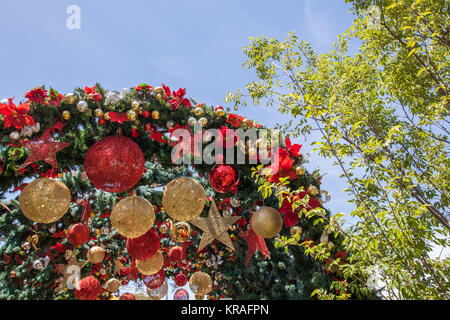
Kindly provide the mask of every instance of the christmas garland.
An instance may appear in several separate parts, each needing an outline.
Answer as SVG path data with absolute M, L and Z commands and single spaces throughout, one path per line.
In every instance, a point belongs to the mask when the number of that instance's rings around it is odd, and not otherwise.
M 322 265 L 303 255 L 302 248 L 292 249 L 301 253 L 302 267 L 297 260 L 291 267 L 292 258 L 248 228 L 251 214 L 263 205 L 276 208 L 283 217 L 284 227 L 279 233 L 284 236 L 296 235 L 306 241 L 319 242 L 323 232 L 324 223 L 315 224 L 307 218 L 299 218 L 300 209 L 292 205 L 295 201 L 306 199 L 304 210 L 313 210 L 322 206 L 321 197 L 326 199 L 329 194 L 320 190 L 320 176 L 318 170 L 310 173 L 301 166 L 308 160 L 300 151 L 300 146 L 285 138 L 280 147 L 275 150 L 269 145 L 257 144 L 253 145 L 239 144 L 239 137 L 215 140 L 224 148 L 243 149 L 249 161 L 262 148 L 278 156 L 280 165 L 267 165 L 265 175 L 268 182 L 282 186 L 288 180 L 290 190 L 302 190 L 285 198 L 277 194 L 262 198 L 254 178 L 256 165 L 243 164 L 218 166 L 214 164 L 173 165 L 172 150 L 179 142 L 173 138 L 173 132 L 181 127 L 192 132 L 195 123 L 201 123 L 203 130 L 216 129 L 223 133 L 233 129 L 264 129 L 261 125 L 225 110 L 220 106 L 212 107 L 185 97 L 186 89 L 172 91 L 168 86 L 154 87 L 144 84 L 117 92 L 106 91 L 98 84 L 63 95 L 51 88 L 47 91 L 44 87 L 34 88 L 25 94 L 26 101 L 16 105 L 12 99 L 0 102 L 0 143 L 0 188 L 2 197 L 9 191 L 22 191 L 26 186 L 24 179 L 34 177 L 61 179 L 71 192 L 72 200 L 67 214 L 56 223 L 47 225 L 33 223 L 23 216 L 18 200 L 4 201 L 0 217 L 0 235 L 6 236 L 6 245 L 0 249 L 2 257 L 0 278 L 6 283 L 0 290 L 0 298 L 74 298 L 74 293 L 66 288 L 61 291 L 57 285 L 60 275 L 55 265 L 65 265 L 71 256 L 82 260 L 93 246 L 100 244 L 107 249 L 101 263 L 84 265 L 82 273 L 100 280 L 104 284 L 114 276 L 124 284 L 133 279 L 149 279 L 137 272 L 135 260 L 124 252 L 126 239 L 116 232 L 110 222 L 111 211 L 118 202 L 131 194 L 150 200 L 156 211 L 155 229 L 161 238 L 160 249 L 165 257 L 164 264 L 165 275 L 181 283 L 199 270 L 213 275 L 213 289 L 208 298 L 215 299 L 227 296 L 253 298 L 274 298 L 274 296 L 242 292 L 242 282 L 251 283 L 254 269 L 266 280 L 265 287 L 280 287 L 278 298 L 289 298 L 288 291 L 303 292 L 300 296 L 308 298 L 313 289 L 329 285 L 330 277 Z M 194 177 L 206 190 L 207 200 L 202 216 L 206 216 L 215 201 L 219 212 L 224 216 L 240 216 L 229 230 L 236 252 L 230 251 L 216 241 L 198 252 L 196 245 L 200 242 L 202 230 L 193 226 L 178 224 L 180 233 L 163 208 L 161 187 L 181 176 Z M 95 143 L 107 137 L 117 135 L 129 137 L 139 146 L 146 161 L 142 176 L 132 188 L 124 192 L 112 193 L 96 190 L 82 169 L 88 152 Z M 75 246 L 68 241 L 69 226 L 86 220 L 90 235 L 84 244 Z M 281 272 L 283 268 L 291 271 L 283 276 L 287 285 L 282 285 L 267 272 L 276 269 Z M 335 239 L 330 235 L 335 244 L 334 252 L 342 258 L 346 255 L 339 250 L 340 239 Z M 104 288 L 98 292 L 103 300 L 114 297 Z M 40 248 L 33 248 L 27 240 L 33 236 Z M 21 227 L 11 233 L 12 223 Z M 301 268 L 306 265 L 310 267 L 307 275 Z M 18 288 L 33 288 L 19 294 Z M 216 162 L 223 163 L 226 159 L 216 157 Z M 200 143 L 211 143 L 202 136 Z M 187 236 L 182 233 L 191 228 Z M 182 155 L 193 158 L 195 154 Z M 237 262 L 242 268 L 235 268 Z

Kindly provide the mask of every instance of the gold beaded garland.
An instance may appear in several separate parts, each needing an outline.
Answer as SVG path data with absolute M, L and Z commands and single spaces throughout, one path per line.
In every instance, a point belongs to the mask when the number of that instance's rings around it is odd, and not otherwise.
M 136 238 L 146 233 L 153 225 L 155 218 L 155 212 L 151 203 L 142 197 L 132 196 L 123 199 L 115 206 L 110 217 L 112 226 L 116 229 L 118 233 L 127 238 Z
M 24 216 L 35 222 L 48 224 L 49 223 L 59 220 L 67 211 L 71 202 L 71 195 L 69 190 L 65 184 L 57 180 L 46 178 L 38 178 L 25 187 L 19 197 L 19 203 Z
M 191 220 L 199 216 L 203 209 L 206 202 L 206 194 L 204 189 L 199 182 L 191 178 L 185 177 L 182 177 L 175 179 L 168 183 L 163 195 L 162 204 L 167 214 L 172 218 L 179 221 L 186 221 Z

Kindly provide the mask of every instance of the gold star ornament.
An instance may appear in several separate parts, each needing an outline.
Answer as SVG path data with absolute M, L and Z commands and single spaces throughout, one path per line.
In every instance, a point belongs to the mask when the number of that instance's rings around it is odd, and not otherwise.
M 57 289 L 58 292 L 62 290 L 67 287 L 70 288 L 76 287 L 80 277 L 80 271 L 85 265 L 88 261 L 78 262 L 76 257 L 73 254 L 68 261 L 67 265 L 59 264 L 56 265 L 56 271 L 62 274 L 62 279 Z
M 210 210 L 207 218 L 197 218 L 189 221 L 189 222 L 203 231 L 203 234 L 198 248 L 198 252 L 200 251 L 213 241 L 215 239 L 221 242 L 225 245 L 230 249 L 234 251 L 235 249 L 233 245 L 230 237 L 227 231 L 231 225 L 241 218 L 240 216 L 230 216 L 222 217 L 219 212 L 214 200 L 212 200 Z

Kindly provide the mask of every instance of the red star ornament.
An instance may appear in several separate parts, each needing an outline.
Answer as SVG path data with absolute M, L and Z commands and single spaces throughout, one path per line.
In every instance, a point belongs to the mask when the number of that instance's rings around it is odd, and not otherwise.
M 264 238 L 258 235 L 250 228 L 241 235 L 241 239 L 242 238 L 246 241 L 248 245 L 248 249 L 245 263 L 246 267 L 248 264 L 255 252 L 257 250 L 264 255 L 265 258 L 270 258 L 270 253 L 266 245 Z
M 55 142 L 51 137 L 49 132 L 45 131 L 43 135 L 37 140 L 33 140 L 22 142 L 23 146 L 30 150 L 30 153 L 24 164 L 20 167 L 23 168 L 32 163 L 42 160 L 46 162 L 52 166 L 52 167 L 56 168 L 59 166 L 57 165 L 56 152 L 57 152 L 72 144 L 65 142 Z

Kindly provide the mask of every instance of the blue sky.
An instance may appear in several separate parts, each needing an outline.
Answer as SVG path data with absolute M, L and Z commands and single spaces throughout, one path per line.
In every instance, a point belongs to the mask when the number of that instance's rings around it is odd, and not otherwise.
M 50 0 L 44 1 L 28 1 L 18 0 L 0 2 L 0 99 L 16 96 L 16 103 L 27 90 L 39 85 L 51 86 L 63 93 L 71 91 L 77 86 L 91 86 L 98 82 L 110 90 L 118 90 L 145 82 L 157 87 L 162 82 L 174 88 L 186 88 L 188 96 L 211 105 L 225 105 L 224 100 L 226 93 L 244 87 L 246 83 L 254 79 L 254 72 L 242 69 L 245 58 L 242 48 L 248 45 L 250 37 L 266 36 L 284 39 L 290 31 L 295 31 L 299 38 L 309 42 L 319 51 L 328 51 L 338 35 L 351 25 L 353 17 L 343 0 L 290 0 L 274 2 L 266 0 L 254 1 L 225 0 L 221 1 L 194 0 L 190 1 L 75 1 Z M 318 168 L 327 173 L 323 181 L 323 189 L 331 192 L 332 200 L 325 205 L 334 212 L 350 212 L 352 207 L 346 203 L 347 196 L 343 192 L 346 183 L 339 178 L 339 169 L 332 166 L 332 160 L 322 159 L 313 153 L 307 166 L 309 171 Z M 290 119 L 264 106 L 240 108 L 239 113 L 269 127 Z M 81 10 L 81 30 L 69 30 L 66 26 L 67 15 L 66 10 L 69 5 L 78 5 Z M 303 144 L 302 153 L 311 152 L 310 140 L 301 139 L 296 142 Z

